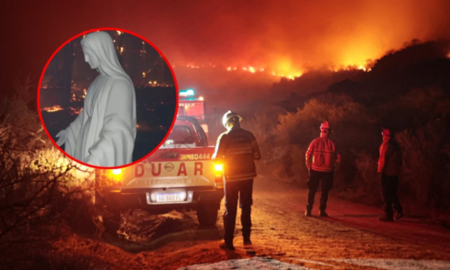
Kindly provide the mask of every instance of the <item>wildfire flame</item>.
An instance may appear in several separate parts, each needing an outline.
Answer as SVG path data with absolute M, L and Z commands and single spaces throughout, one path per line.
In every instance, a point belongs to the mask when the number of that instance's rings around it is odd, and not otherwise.
M 285 78 L 293 80 L 296 78 L 301 77 L 307 70 L 299 70 L 293 67 L 290 61 L 282 60 L 277 64 L 278 68 L 270 68 L 262 66 L 263 67 L 256 67 L 248 65 L 238 67 L 236 66 L 229 66 L 224 69 L 229 72 L 240 70 L 251 73 L 263 72 L 268 74 L 282 78 Z M 342 66 L 338 67 L 329 67 L 329 69 L 335 72 L 346 70 L 346 71 L 355 70 L 360 70 L 366 72 L 370 72 L 372 68 L 362 65 L 357 65 L 353 64 L 353 65 Z M 201 67 L 196 65 L 189 64 L 187 65 L 181 65 L 189 68 L 198 69 Z M 215 68 L 216 65 L 209 64 L 209 67 Z M 450 59 L 450 52 L 448 56 Z M 205 66 L 201 66 L 202 68 Z
M 63 110 L 63 108 L 59 105 L 54 105 L 56 106 L 48 107 L 44 107 L 43 110 L 48 112 L 51 113 L 49 112 L 54 112 Z

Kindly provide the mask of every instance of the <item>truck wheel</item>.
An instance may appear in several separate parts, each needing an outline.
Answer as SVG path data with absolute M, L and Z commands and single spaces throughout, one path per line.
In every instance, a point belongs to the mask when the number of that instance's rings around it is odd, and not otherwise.
M 215 204 L 209 205 L 199 204 L 197 208 L 197 217 L 200 224 L 200 225 L 210 227 L 215 225 L 217 221 L 218 211 L 220 206 L 219 206 Z

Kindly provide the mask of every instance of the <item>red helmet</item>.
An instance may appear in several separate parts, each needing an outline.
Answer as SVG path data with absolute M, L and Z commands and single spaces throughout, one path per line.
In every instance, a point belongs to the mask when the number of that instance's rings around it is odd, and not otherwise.
M 391 132 L 390 129 L 386 128 L 382 128 L 382 134 L 389 137 L 391 136 Z
M 323 129 L 328 129 L 329 130 L 330 129 L 330 125 L 329 125 L 328 121 L 326 121 L 322 123 L 320 127 L 321 131 Z

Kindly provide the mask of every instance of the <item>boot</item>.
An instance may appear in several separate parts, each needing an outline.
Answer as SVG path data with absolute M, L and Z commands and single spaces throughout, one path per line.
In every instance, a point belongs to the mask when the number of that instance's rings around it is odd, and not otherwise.
M 243 244 L 244 242 L 244 246 L 248 246 L 253 244 L 252 243 L 250 237 L 248 236 L 249 237 L 244 237 Z
M 322 204 L 319 209 L 320 213 L 319 216 L 322 217 L 328 217 L 328 215 L 325 210 L 326 210 L 326 204 L 324 205 Z
M 252 245 L 252 241 L 251 243 L 250 237 L 251 231 L 249 230 L 242 230 L 243 234 L 243 240 L 244 246 L 251 245 Z
M 224 241 L 219 247 L 222 249 L 235 250 L 235 248 L 232 241 Z
M 397 213 L 395 220 L 399 220 L 400 219 L 404 216 L 403 212 L 398 212 L 400 213 Z
M 305 214 L 306 217 L 311 217 L 312 216 L 311 211 L 312 211 L 312 207 L 309 207 L 307 206 Z

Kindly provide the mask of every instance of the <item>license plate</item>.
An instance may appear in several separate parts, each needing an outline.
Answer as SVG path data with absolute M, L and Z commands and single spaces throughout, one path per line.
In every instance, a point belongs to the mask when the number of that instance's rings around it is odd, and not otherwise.
M 158 193 L 156 196 L 156 202 L 177 202 L 184 201 L 185 197 L 185 193 Z

